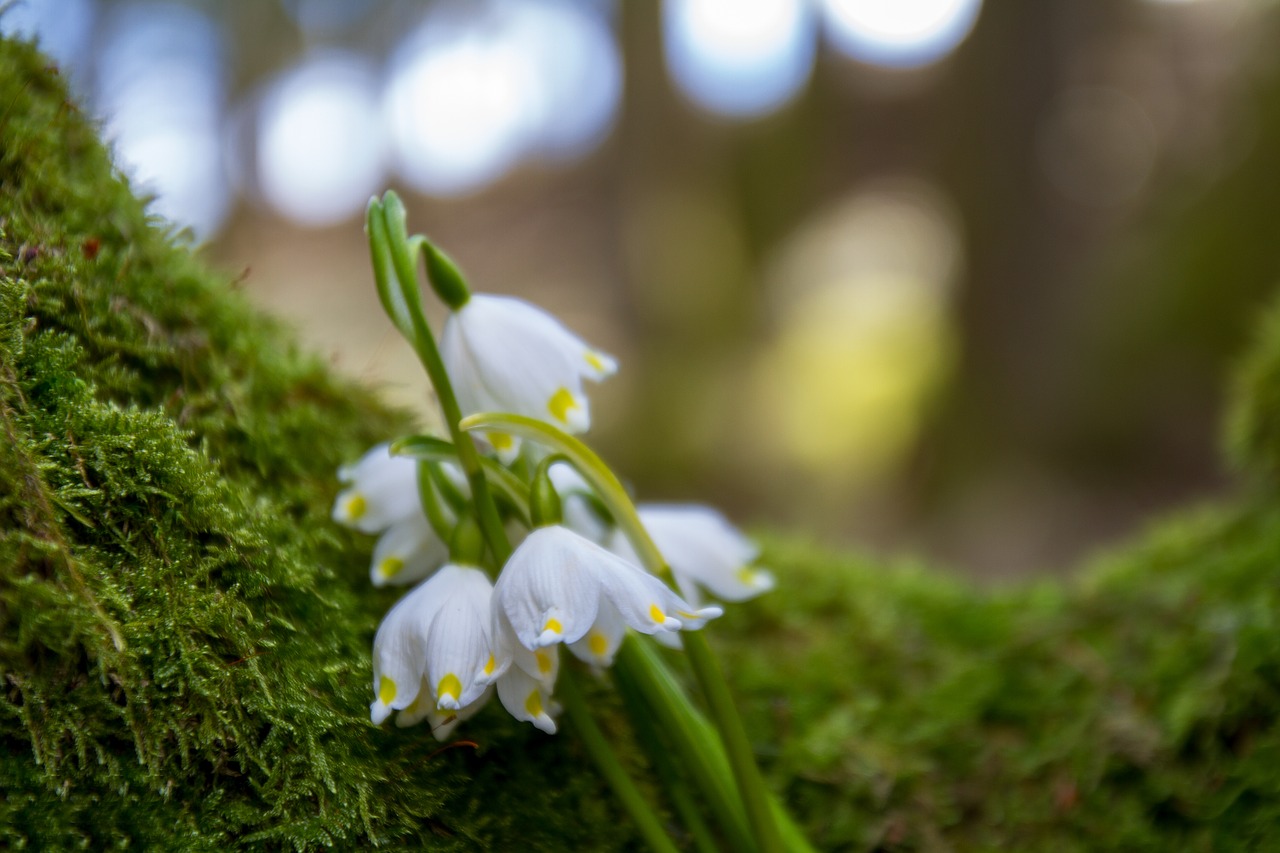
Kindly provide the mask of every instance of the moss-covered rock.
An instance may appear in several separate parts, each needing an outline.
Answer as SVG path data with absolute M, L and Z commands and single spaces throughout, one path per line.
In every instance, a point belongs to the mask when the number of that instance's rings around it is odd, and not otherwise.
M 0 42 L 0 791 L 0 844 L 9 847 L 269 848 L 618 849 L 638 844 L 571 734 L 550 739 L 490 708 L 464 731 L 474 744 L 442 751 L 423 730 L 377 730 L 368 724 L 370 638 L 394 593 L 375 593 L 364 580 L 369 545 L 327 522 L 337 464 L 407 427 L 404 419 L 290 346 L 288 334 L 255 312 L 145 215 L 45 61 L 27 45 Z M 880 566 L 777 539 L 768 548 L 783 589 L 724 617 L 713 631 L 772 780 L 823 849 L 1267 849 L 1280 845 L 1280 508 L 1261 498 L 1172 520 L 1146 543 L 1104 562 L 1073 583 L 984 593 L 914 566 Z M 1275 381 L 1280 324 L 1272 324 L 1248 373 L 1235 424 L 1241 465 L 1270 477 L 1280 459 Z

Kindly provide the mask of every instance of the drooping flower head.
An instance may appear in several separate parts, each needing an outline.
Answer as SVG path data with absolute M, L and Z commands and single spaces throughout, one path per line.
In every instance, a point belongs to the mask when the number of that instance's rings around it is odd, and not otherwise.
M 616 362 L 609 356 L 590 347 L 543 310 L 516 298 L 475 293 L 447 319 L 443 332 L 440 351 L 464 415 L 490 411 L 515 413 L 551 423 L 570 433 L 584 432 L 590 425 L 589 403 L 581 385 L 584 378 L 599 381 L 616 372 Z M 512 461 L 518 452 L 518 438 L 491 432 L 488 437 L 502 461 Z
M 371 448 L 356 464 L 340 467 L 337 478 L 347 486 L 337 496 L 332 513 L 333 519 L 339 523 L 366 533 L 380 533 L 398 521 L 422 512 L 417 483 L 417 463 L 414 459 L 391 455 L 388 444 L 384 443 Z
M 609 665 L 627 627 L 647 634 L 700 628 L 706 621 L 722 614 L 720 607 L 694 608 L 653 575 L 564 527 L 553 524 L 533 530 L 508 561 L 495 585 L 493 601 L 496 630 L 509 634 L 508 641 L 534 651 L 559 643 L 568 643 L 573 652 L 598 665 Z
M 339 479 L 347 485 L 336 498 L 332 514 L 335 521 L 366 533 L 382 533 L 375 547 L 370 568 L 370 579 L 375 586 L 409 584 L 425 578 L 442 565 L 448 557 L 447 547 L 431 527 L 424 514 L 418 484 L 418 462 L 411 458 L 391 455 L 388 444 L 380 444 L 368 451 L 359 462 L 339 469 Z M 455 479 L 460 475 L 455 466 L 447 465 L 443 469 L 446 476 Z
M 760 549 L 714 508 L 693 504 L 641 504 L 636 508 L 641 521 L 670 567 L 678 587 L 686 599 L 696 605 L 702 598 L 700 589 L 705 589 L 722 600 L 735 602 L 749 599 L 772 589 L 776 583 L 771 573 L 754 565 Z M 620 530 L 615 530 L 607 543 L 610 550 L 626 559 L 635 560 L 635 552 Z
M 380 724 L 394 710 L 408 709 L 418 702 L 418 713 L 424 710 L 461 711 L 479 699 L 489 685 L 498 679 L 510 664 L 510 658 L 492 638 L 491 599 L 493 588 L 483 570 L 450 564 L 406 595 L 386 616 L 375 637 L 373 666 L 375 700 L 371 706 L 371 719 Z

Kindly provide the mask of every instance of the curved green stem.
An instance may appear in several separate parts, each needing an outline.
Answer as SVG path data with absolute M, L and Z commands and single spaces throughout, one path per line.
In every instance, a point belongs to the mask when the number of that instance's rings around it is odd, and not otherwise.
M 736 778 L 739 792 L 759 848 L 764 853 L 780 853 L 784 848 L 768 795 L 744 727 L 727 684 L 704 635 L 694 630 L 683 635 L 686 652 L 719 731 Z M 640 520 L 634 504 L 618 479 L 596 454 L 581 441 L 546 423 L 515 414 L 482 413 L 468 417 L 459 425 L 463 430 L 500 429 L 549 446 L 568 457 L 583 476 L 597 491 L 630 541 L 645 568 L 659 576 L 670 577 L 670 568 Z
M 670 570 L 660 552 L 640 520 L 625 488 L 605 463 L 585 443 L 547 423 L 525 416 L 506 413 L 480 413 L 464 418 L 459 427 L 464 431 L 495 429 L 511 433 L 553 448 L 571 462 L 604 503 L 635 549 L 645 567 L 655 574 L 670 580 Z
M 526 527 L 531 525 L 528 501 L 528 488 L 517 476 L 493 459 L 486 457 L 480 457 L 482 468 L 493 490 L 511 506 Z M 424 460 L 458 462 L 458 455 L 455 444 L 433 436 L 417 435 L 403 438 L 391 443 L 389 450 L 392 455 L 402 455 Z
M 460 407 L 421 307 L 421 298 L 417 283 L 415 260 L 426 242 L 422 237 L 407 238 L 403 207 L 395 193 L 387 192 L 382 205 L 371 203 L 369 213 L 371 249 L 380 293 L 388 288 L 386 262 L 389 257 L 399 283 L 400 300 L 384 298 L 384 305 L 399 329 L 400 321 L 391 309 L 402 308 L 413 334 L 406 333 L 435 388 L 453 443 L 453 450 L 469 482 L 480 528 L 500 570 L 511 554 L 511 546 L 487 480 L 485 466 L 472 440 L 461 428 Z M 560 677 L 561 695 L 588 750 L 631 815 L 652 849 L 658 853 L 678 853 L 648 803 L 644 800 L 592 718 L 571 671 L 562 671 Z M 528 515 L 528 495 L 520 499 L 520 487 L 512 492 Z
M 580 738 L 600 770 L 630 815 L 651 849 L 660 853 L 678 853 L 656 815 L 619 761 L 611 746 L 595 722 L 573 671 L 566 668 L 559 673 L 557 692 L 565 702 L 565 707 Z

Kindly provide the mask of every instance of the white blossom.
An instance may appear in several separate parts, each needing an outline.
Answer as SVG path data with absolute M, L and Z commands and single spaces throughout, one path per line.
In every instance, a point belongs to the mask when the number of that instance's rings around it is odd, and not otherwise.
M 507 562 L 494 588 L 495 629 L 506 635 L 505 641 L 535 652 L 558 643 L 575 644 L 585 639 L 587 643 L 576 651 L 596 663 L 607 664 L 621 639 L 619 624 L 647 634 L 698 628 L 722 612 L 719 607 L 694 608 L 651 574 L 564 527 L 555 525 L 534 529 Z
M 696 605 L 701 601 L 700 587 L 721 599 L 734 602 L 746 600 L 774 588 L 775 580 L 771 573 L 753 565 L 759 554 L 759 548 L 731 524 L 721 513 L 707 506 L 692 504 L 641 504 L 637 509 L 641 521 L 670 567 L 678 587 L 686 599 Z M 606 544 L 609 549 L 625 559 L 636 560 L 635 553 L 624 534 L 616 529 Z
M 370 569 L 371 582 L 376 586 L 409 584 L 423 579 L 445 563 L 448 557 L 448 548 L 435 532 L 423 514 L 419 512 L 392 524 L 379 538 L 374 549 Z
M 367 533 L 382 533 L 374 549 L 370 570 L 371 581 L 376 586 L 409 584 L 425 578 L 443 564 L 448 556 L 447 547 L 430 525 L 423 511 L 418 484 L 418 462 L 411 458 L 391 455 L 388 444 L 380 444 L 370 450 L 357 463 L 339 468 L 338 476 L 347 486 L 336 498 L 332 514 L 335 521 Z M 456 485 L 462 475 L 456 465 L 445 463 L 441 469 Z
M 534 678 L 518 667 L 511 667 L 497 682 L 496 687 L 499 698 L 505 709 L 517 720 L 530 722 L 536 727 L 548 734 L 553 734 L 557 731 L 554 718 L 561 710 L 559 705 L 552 700 L 549 689 L 545 684 Z
M 395 523 L 416 514 L 421 515 L 422 511 L 417 482 L 417 462 L 411 458 L 390 455 L 389 444 L 383 443 L 369 450 L 357 463 L 340 467 L 337 478 L 347 486 L 336 498 L 332 513 L 333 520 L 366 533 L 380 533 Z
M 464 415 L 486 412 L 510 412 L 548 422 L 572 434 L 587 430 L 590 423 L 589 403 L 581 385 L 584 378 L 600 381 L 616 372 L 615 359 L 588 346 L 551 315 L 520 299 L 475 293 L 447 319 L 441 339 L 441 355 Z M 519 439 L 506 433 L 489 432 L 486 437 L 504 463 L 514 460 L 519 451 Z
M 371 705 L 371 719 L 378 725 L 394 710 L 408 709 L 425 693 L 428 709 L 459 711 L 474 703 L 510 665 L 510 659 L 492 639 L 491 600 L 493 588 L 483 570 L 449 564 L 410 592 L 386 616 L 375 637 L 373 661 L 375 701 Z

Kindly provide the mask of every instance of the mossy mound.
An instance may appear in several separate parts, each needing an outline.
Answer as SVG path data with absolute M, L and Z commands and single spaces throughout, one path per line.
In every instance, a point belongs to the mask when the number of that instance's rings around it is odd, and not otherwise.
M 477 849 L 517 838 L 533 849 L 624 845 L 632 836 L 569 738 L 549 739 L 496 713 L 471 727 L 480 747 L 432 755 L 439 746 L 425 731 L 376 730 L 368 723 L 371 636 L 394 594 L 376 594 L 367 583 L 368 540 L 347 536 L 328 520 L 336 467 L 407 426 L 366 391 L 334 379 L 319 360 L 297 353 L 281 329 L 261 317 L 145 214 L 44 58 L 28 45 L 0 41 L 0 691 L 0 847 L 42 849 L 121 847 L 215 849 L 233 841 L 270 847 L 389 844 L 417 849 Z
M 620 849 L 639 845 L 571 734 L 550 739 L 491 708 L 463 731 L 479 745 L 441 751 L 424 730 L 377 730 L 368 724 L 370 639 L 395 593 L 374 593 L 365 580 L 369 541 L 345 534 L 327 521 L 337 465 L 407 426 L 364 390 L 338 381 L 146 217 L 45 61 L 27 45 L 0 41 L 0 748 L 0 846 L 42 849 L 376 846 L 421 849 Z M 783 589 L 727 616 L 713 629 L 770 776 L 822 849 L 1265 849 L 1280 845 L 1280 507 L 1262 496 L 1237 507 L 1175 519 L 1143 545 L 1103 563 L 1077 583 L 986 594 L 912 566 L 883 567 L 780 540 L 768 548 Z M 1280 450 L 1271 378 L 1280 376 L 1280 325 L 1260 346 L 1234 423 L 1242 466 L 1271 478 Z

